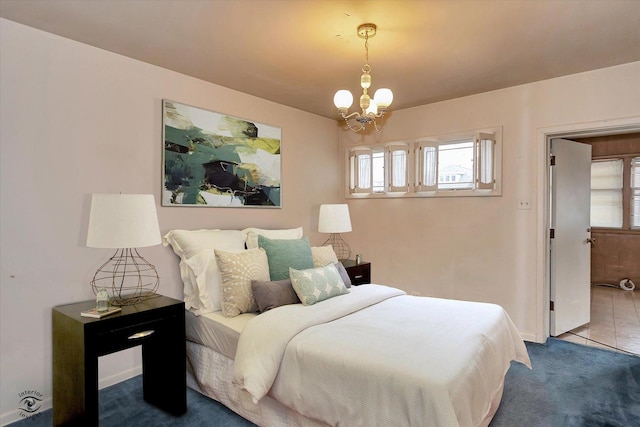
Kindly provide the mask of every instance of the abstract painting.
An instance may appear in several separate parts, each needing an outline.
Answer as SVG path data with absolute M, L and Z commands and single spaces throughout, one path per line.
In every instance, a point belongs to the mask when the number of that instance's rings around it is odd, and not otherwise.
M 262 207 L 281 208 L 281 132 L 280 128 L 190 106 L 163 99 L 163 185 L 162 206 L 237 207 Z

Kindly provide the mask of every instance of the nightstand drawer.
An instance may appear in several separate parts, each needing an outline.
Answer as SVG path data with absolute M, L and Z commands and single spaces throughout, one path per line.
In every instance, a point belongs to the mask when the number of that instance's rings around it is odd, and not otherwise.
M 351 260 L 345 260 L 343 264 L 351 280 L 351 284 L 356 286 L 358 285 L 367 284 L 371 283 L 371 263 L 367 262 L 363 262 L 359 264 L 355 264 L 355 262 Z
M 97 342 L 96 347 L 99 354 L 106 354 L 143 344 L 145 342 L 159 338 L 164 334 L 167 329 L 171 329 L 172 323 L 176 322 L 175 318 L 164 318 L 154 320 L 144 321 L 134 325 L 129 325 L 119 328 L 107 330 L 100 332 L 96 335 Z

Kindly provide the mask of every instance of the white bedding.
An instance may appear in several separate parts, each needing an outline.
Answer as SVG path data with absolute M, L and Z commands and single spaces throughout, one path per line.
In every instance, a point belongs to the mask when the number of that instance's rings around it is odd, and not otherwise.
M 408 296 L 396 289 L 378 285 L 352 287 L 350 293 L 311 306 L 291 305 L 266 312 L 247 322 L 239 340 L 234 367 L 234 382 L 247 391 L 258 401 L 267 394 L 303 415 L 336 426 L 384 426 L 395 425 L 418 426 L 480 426 L 491 410 L 491 403 L 501 391 L 505 374 L 512 359 L 531 366 L 524 344 L 512 322 L 502 308 L 497 305 Z

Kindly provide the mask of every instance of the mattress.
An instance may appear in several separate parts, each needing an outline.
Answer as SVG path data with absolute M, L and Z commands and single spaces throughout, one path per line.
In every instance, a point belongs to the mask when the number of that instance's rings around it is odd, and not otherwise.
M 235 358 L 236 351 L 240 335 L 246 323 L 252 318 L 257 316 L 257 313 L 245 313 L 235 317 L 225 317 L 220 310 L 218 311 L 203 315 L 197 316 L 190 311 L 186 311 L 185 317 L 186 325 L 186 339 L 210 348 L 223 355 L 231 359 Z

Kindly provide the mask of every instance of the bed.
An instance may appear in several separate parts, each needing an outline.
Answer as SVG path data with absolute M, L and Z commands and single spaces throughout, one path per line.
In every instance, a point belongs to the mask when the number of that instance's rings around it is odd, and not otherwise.
M 245 418 L 262 426 L 488 426 L 501 400 L 505 375 L 513 359 L 531 367 L 526 347 L 506 312 L 498 305 L 411 296 L 396 288 L 375 284 L 352 286 L 334 295 L 309 304 L 302 292 L 298 302 L 282 304 L 264 311 L 247 309 L 230 317 L 225 295 L 225 263 L 216 257 L 230 248 L 216 239 L 187 248 L 193 236 L 180 240 L 181 232 L 165 236 L 165 240 L 181 258 L 181 274 L 185 283 L 185 301 L 211 301 L 213 294 L 221 293 L 220 310 L 217 305 L 190 307 L 186 314 L 188 386 L 220 402 Z M 291 269 L 294 291 L 299 291 L 293 272 L 308 271 L 315 275 L 323 269 L 333 272 L 331 252 L 324 248 L 310 250 L 314 267 L 306 270 Z M 255 249 L 251 232 L 240 231 L 232 257 L 262 256 L 265 249 Z M 270 275 L 254 265 L 235 275 L 252 283 L 272 283 Z M 279 245 L 285 240 L 296 240 L 295 258 L 300 251 L 301 231 L 278 234 L 252 229 L 254 233 L 265 233 Z M 185 261 L 201 255 L 200 264 Z M 295 259 L 285 257 L 285 265 L 296 264 Z M 243 268 L 243 263 L 234 258 L 234 268 Z M 215 289 L 211 281 L 217 281 L 220 289 Z

